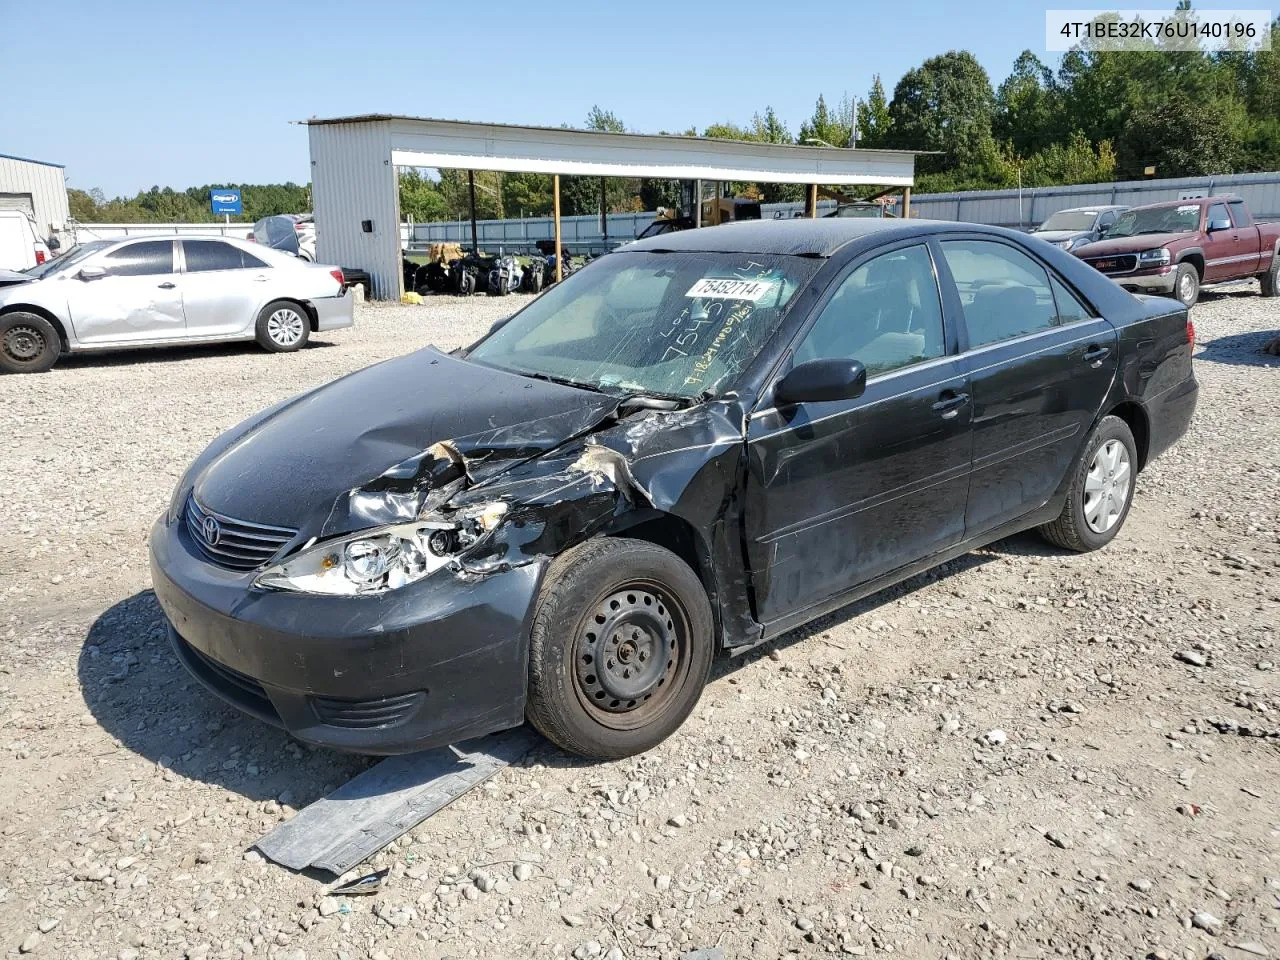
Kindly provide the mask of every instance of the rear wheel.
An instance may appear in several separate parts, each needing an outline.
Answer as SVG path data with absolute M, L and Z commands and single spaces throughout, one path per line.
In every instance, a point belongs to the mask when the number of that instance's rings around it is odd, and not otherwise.
M 48 321 L 36 314 L 24 312 L 13 312 L 0 317 L 0 370 L 12 373 L 34 373 L 48 371 L 57 360 L 60 348 L 60 339 L 55 329 Z
M 567 751 L 594 758 L 618 758 L 649 750 L 681 726 L 698 701 L 712 662 L 713 636 L 710 603 L 698 576 L 674 553 L 644 541 L 599 537 L 566 552 L 552 563 L 537 602 L 531 636 L 527 718 L 547 738 Z
M 1274 255 L 1270 270 L 1260 275 L 1261 293 L 1263 297 L 1273 297 L 1280 296 L 1280 253 Z
M 272 352 L 292 352 L 300 349 L 308 342 L 310 329 L 309 317 L 299 304 L 283 300 L 270 303 L 259 314 L 256 327 L 256 340 L 261 347 Z
M 1198 298 L 1200 283 L 1200 276 L 1194 265 L 1186 262 L 1178 265 L 1175 276 L 1174 295 L 1183 305 L 1189 308 L 1195 304 Z
M 1040 532 L 1050 542 L 1064 549 L 1083 552 L 1099 549 L 1115 537 L 1126 519 L 1132 499 L 1138 464 L 1135 442 L 1129 426 L 1119 417 L 1107 416 L 1099 423 L 1074 468 L 1067 499 L 1058 518 L 1040 527 Z

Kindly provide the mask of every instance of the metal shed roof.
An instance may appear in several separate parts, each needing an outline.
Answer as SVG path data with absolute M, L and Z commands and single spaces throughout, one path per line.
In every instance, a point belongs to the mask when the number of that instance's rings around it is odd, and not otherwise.
M 843 185 L 912 186 L 916 152 L 778 144 L 684 136 L 619 133 L 422 118 L 385 114 L 302 120 L 307 126 L 376 125 L 389 130 L 392 164 L 404 166 L 615 177 L 641 177 Z

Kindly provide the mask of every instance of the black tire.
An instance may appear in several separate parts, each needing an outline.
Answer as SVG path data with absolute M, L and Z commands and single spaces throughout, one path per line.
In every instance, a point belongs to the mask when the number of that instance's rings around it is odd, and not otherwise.
M 1138 460 L 1135 442 L 1129 426 L 1118 416 L 1106 416 L 1096 427 L 1077 462 L 1073 464 L 1071 482 L 1066 501 L 1058 518 L 1038 528 L 1046 540 L 1058 547 L 1078 552 L 1086 552 L 1102 548 L 1115 537 L 1125 522 L 1132 503 L 1136 483 Z M 1101 476 L 1094 474 L 1095 459 L 1111 442 L 1123 446 L 1127 485 L 1125 498 L 1119 512 L 1111 516 L 1110 507 L 1104 499 L 1100 504 L 1101 514 L 1093 524 L 1086 515 L 1091 511 L 1088 486 L 1102 480 L 1102 489 L 1093 493 L 1097 497 L 1114 496 L 1114 477 L 1107 477 L 1105 464 Z M 1109 525 L 1100 531 L 1097 527 L 1109 521 Z
M 59 355 L 61 343 L 58 333 L 48 321 L 36 314 L 25 312 L 13 312 L 0 316 L 0 370 L 11 373 L 36 373 L 48 371 L 55 363 Z
M 529 292 L 536 295 L 540 293 L 543 287 L 544 273 L 544 269 L 533 269 L 529 275 Z
M 1280 253 L 1276 253 L 1273 258 L 1270 270 L 1259 275 L 1261 287 L 1261 295 L 1268 298 L 1280 296 Z
M 295 302 L 284 300 L 277 300 L 266 305 L 260 313 L 256 325 L 256 340 L 261 347 L 270 352 L 294 352 L 301 349 L 308 342 L 310 330 L 310 318 L 305 308 Z
M 621 758 L 651 749 L 675 731 L 696 706 L 713 660 L 714 637 L 710 604 L 698 575 L 673 552 L 643 541 L 601 536 L 567 551 L 552 562 L 536 604 L 531 633 L 527 718 L 546 738 L 565 750 L 588 758 Z
M 1189 308 L 1197 302 L 1200 288 L 1200 277 L 1199 273 L 1193 264 L 1184 262 L 1178 265 L 1175 275 L 1173 297 Z

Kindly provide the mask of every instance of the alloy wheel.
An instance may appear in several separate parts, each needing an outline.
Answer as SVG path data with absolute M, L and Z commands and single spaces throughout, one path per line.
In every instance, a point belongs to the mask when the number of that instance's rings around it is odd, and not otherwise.
M 1120 440 L 1112 439 L 1107 441 L 1096 451 L 1086 476 L 1083 509 L 1084 517 L 1090 529 L 1099 534 L 1107 532 L 1119 521 L 1130 495 L 1133 479 L 1129 452 Z
M 286 308 L 282 308 L 273 312 L 268 319 L 267 326 L 267 335 L 276 344 L 283 347 L 296 345 L 303 336 L 304 324 L 303 318 L 295 311 Z

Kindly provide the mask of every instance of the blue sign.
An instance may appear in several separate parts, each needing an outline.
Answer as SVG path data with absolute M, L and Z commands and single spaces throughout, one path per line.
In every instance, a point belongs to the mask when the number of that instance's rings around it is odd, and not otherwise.
M 242 211 L 241 193 L 239 189 L 215 189 L 210 192 L 211 211 L 215 214 L 241 215 Z

